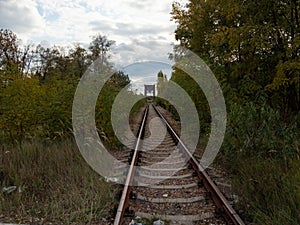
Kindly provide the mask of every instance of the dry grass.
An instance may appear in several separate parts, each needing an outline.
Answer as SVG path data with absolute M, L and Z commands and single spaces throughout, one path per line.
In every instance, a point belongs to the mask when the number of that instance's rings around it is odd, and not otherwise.
M 3 215 L 0 221 L 13 219 L 16 222 L 30 222 L 36 220 L 44 220 L 44 224 L 51 221 L 57 224 L 92 224 L 96 223 L 101 224 L 109 218 L 117 201 L 115 198 L 119 186 L 106 183 L 103 179 L 91 169 L 81 156 L 74 141 L 70 139 L 53 143 L 39 141 L 27 142 L 22 145 L 22 150 L 18 147 L 3 145 L 0 163 L 0 178 L 1 188 L 9 186 L 18 186 L 16 190 L 9 194 L 0 192 L 0 216 Z M 7 217 L 5 220 L 3 214 Z
M 250 159 L 239 159 L 239 169 L 236 171 L 239 173 L 234 176 L 233 181 L 234 188 L 240 197 L 239 206 L 245 210 L 245 215 L 250 216 L 248 219 L 252 220 L 256 224 L 263 224 L 270 225 L 275 224 L 282 225 L 299 224 L 300 220 L 300 216 L 299 212 L 300 206 L 300 175 L 299 168 L 300 162 L 297 160 L 289 160 L 288 166 L 281 161 L 270 159 Z

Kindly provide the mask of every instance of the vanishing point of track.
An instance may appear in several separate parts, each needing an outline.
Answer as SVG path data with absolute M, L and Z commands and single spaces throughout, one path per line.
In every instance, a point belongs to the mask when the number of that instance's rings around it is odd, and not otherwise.
M 128 224 L 132 217 L 136 216 L 149 218 L 153 217 L 168 221 L 171 224 L 209 224 L 210 221 L 216 224 L 235 224 L 242 225 L 244 223 L 209 176 L 203 169 L 195 157 L 190 152 L 164 117 L 154 105 L 148 104 L 144 112 L 137 136 L 137 140 L 134 145 L 134 149 L 131 154 L 130 165 L 114 223 L 115 225 Z M 148 142 L 142 142 L 143 138 L 150 137 L 149 122 L 156 117 L 160 118 L 160 123 L 153 129 L 162 129 L 162 123 L 166 125 L 167 131 L 162 143 Z M 150 135 L 160 135 L 160 132 L 154 132 Z M 140 169 L 135 169 L 137 165 Z M 161 139 L 157 136 L 157 140 Z

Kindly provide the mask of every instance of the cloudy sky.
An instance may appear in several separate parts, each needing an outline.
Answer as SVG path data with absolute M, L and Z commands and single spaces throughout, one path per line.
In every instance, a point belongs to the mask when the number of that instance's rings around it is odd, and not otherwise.
M 91 40 L 91 36 L 98 34 L 106 35 L 110 39 L 117 42 L 112 51 L 114 55 L 113 59 L 118 66 L 128 67 L 132 63 L 148 61 L 156 61 L 166 63 L 172 63 L 168 61 L 168 55 L 172 50 L 171 44 L 175 42 L 174 37 L 174 32 L 176 25 L 170 19 L 170 13 L 173 0 L 0 0 L 0 28 L 8 28 L 15 32 L 24 44 L 30 43 L 41 44 L 45 46 L 62 45 L 72 45 L 77 42 L 87 47 Z M 155 73 L 153 79 L 149 78 L 152 74 L 145 74 L 141 77 L 133 77 L 141 84 L 145 82 L 151 83 L 156 81 Z M 159 70 L 159 65 L 163 65 L 163 72 L 170 73 L 164 64 L 158 63 L 158 67 L 153 71 Z M 141 64 L 137 67 L 141 70 Z M 145 80 L 141 79 L 144 77 L 148 78 Z M 136 74 L 144 72 L 140 71 Z

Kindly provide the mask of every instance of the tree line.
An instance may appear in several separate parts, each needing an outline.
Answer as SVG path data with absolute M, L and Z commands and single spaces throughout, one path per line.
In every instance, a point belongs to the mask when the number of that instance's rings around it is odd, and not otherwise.
M 181 5 L 177 2 L 173 3 L 172 18 L 178 25 L 174 35 L 180 44 L 188 48 L 200 56 L 213 70 L 219 81 L 224 87 L 225 94 L 241 103 L 249 101 L 256 101 L 262 97 L 274 108 L 278 109 L 284 117 L 300 111 L 300 70 L 299 63 L 300 47 L 299 2 L 295 0 L 270 0 L 260 1 L 230 0 L 222 1 L 212 0 L 208 1 L 200 0 L 190 0 L 187 5 Z M 178 79 L 174 73 L 173 79 Z
M 98 34 L 93 37 L 87 49 L 77 44 L 71 47 L 64 47 L 60 46 L 46 47 L 32 44 L 23 46 L 17 36 L 13 31 L 6 29 L 0 29 L 0 114 L 1 142 L 17 143 L 21 144 L 23 140 L 36 138 L 37 137 L 50 139 L 72 135 L 72 126 L 71 121 L 73 97 L 79 80 L 92 62 L 97 59 L 103 60 L 108 57 L 109 51 L 114 42 L 105 36 Z M 113 134 L 110 122 L 110 116 L 107 116 L 114 98 L 118 91 L 130 83 L 129 77 L 119 70 L 111 78 L 106 84 L 98 99 L 97 106 L 96 121 L 99 126 L 99 131 L 106 140 L 116 143 L 116 140 L 112 140 Z
M 279 122 L 274 126 L 281 124 L 285 127 L 299 119 L 300 101 L 300 38 L 299 15 L 299 1 L 268 0 L 262 1 L 236 1 L 230 0 L 222 1 L 212 0 L 208 1 L 202 0 L 190 0 L 185 6 L 177 2 L 173 3 L 172 18 L 177 24 L 175 35 L 181 46 L 188 48 L 202 58 L 212 70 L 217 78 L 222 88 L 229 114 L 234 110 L 240 107 L 252 108 L 260 112 L 264 108 L 271 113 L 275 114 Z M 210 111 L 205 97 L 198 85 L 186 74 L 175 67 L 171 79 L 184 87 L 193 99 L 200 112 L 199 116 L 205 133 L 205 124 L 210 124 Z M 179 54 L 179 48 L 175 48 L 171 58 Z
M 300 129 L 300 26 L 299 1 L 295 0 L 190 0 L 185 5 L 175 1 L 172 6 L 171 19 L 176 22 L 175 39 L 183 46 L 197 54 L 210 67 L 220 84 L 225 98 L 227 110 L 227 129 L 224 141 L 217 160 L 227 169 L 230 174 L 235 192 L 240 196 L 237 205 L 244 219 L 248 222 L 256 224 L 300 224 L 300 200 L 299 196 L 300 178 L 299 169 Z M 174 68 L 171 79 L 185 89 L 194 101 L 199 113 L 202 135 L 200 139 L 210 132 L 210 124 L 211 120 L 209 107 L 204 94 L 194 80 L 178 68 Z M 182 53 L 181 48 L 175 46 L 171 58 L 175 58 Z M 157 75 L 160 89 L 166 81 L 161 73 Z M 174 111 L 174 108 L 164 101 L 159 102 Z

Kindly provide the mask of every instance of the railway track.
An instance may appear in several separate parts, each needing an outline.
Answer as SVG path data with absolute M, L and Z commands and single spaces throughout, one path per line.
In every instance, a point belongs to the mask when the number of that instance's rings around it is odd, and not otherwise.
M 133 150 L 130 155 L 130 165 L 114 223 L 116 225 L 127 224 L 136 216 L 144 218 L 158 218 L 172 224 L 244 224 L 214 183 L 198 162 L 181 141 L 170 125 L 154 105 L 150 104 L 146 107 L 138 133 L 138 137 Z M 156 119 L 156 123 L 151 123 L 152 119 Z M 164 132 L 166 127 L 168 132 Z

